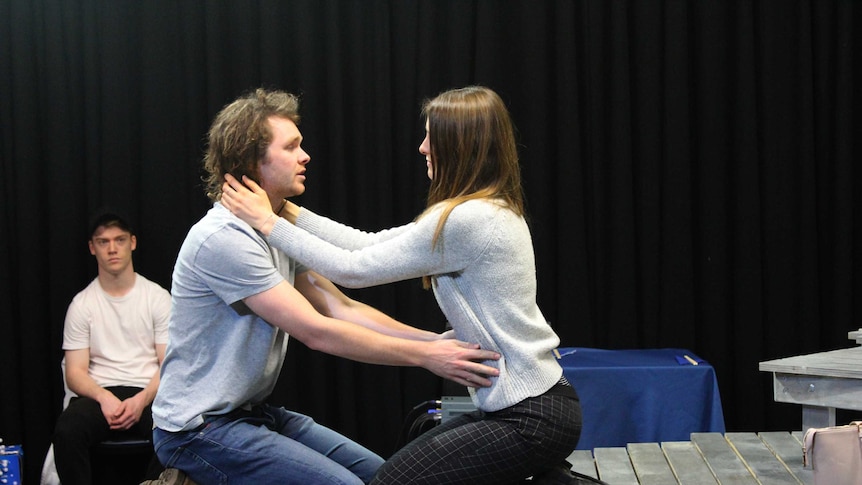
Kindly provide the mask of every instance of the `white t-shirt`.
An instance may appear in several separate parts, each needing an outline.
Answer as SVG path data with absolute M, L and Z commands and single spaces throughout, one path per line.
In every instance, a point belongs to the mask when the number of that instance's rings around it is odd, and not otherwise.
M 160 368 L 155 344 L 166 344 L 168 340 L 168 324 L 171 306 L 170 295 L 167 290 L 136 273 L 135 286 L 123 297 L 114 297 L 104 292 L 97 277 L 83 290 L 74 297 L 67 311 L 64 329 L 63 350 L 90 349 L 89 375 L 102 387 L 118 386 L 145 387 Z

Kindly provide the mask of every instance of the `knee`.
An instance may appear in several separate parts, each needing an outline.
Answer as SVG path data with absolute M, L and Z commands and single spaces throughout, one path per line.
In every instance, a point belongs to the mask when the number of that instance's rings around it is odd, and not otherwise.
M 109 431 L 109 427 L 97 403 L 95 409 L 89 409 L 78 406 L 72 408 L 71 406 L 62 412 L 55 423 L 54 434 L 54 442 L 74 442 L 79 443 L 87 440 L 92 437 L 101 436 Z
M 64 441 L 75 435 L 79 426 L 75 417 L 64 411 L 57 419 L 54 430 L 54 441 Z

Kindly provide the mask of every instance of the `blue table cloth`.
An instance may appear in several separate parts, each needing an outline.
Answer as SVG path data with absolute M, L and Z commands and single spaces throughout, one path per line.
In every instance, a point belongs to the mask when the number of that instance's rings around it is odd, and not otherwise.
M 675 441 L 689 441 L 691 432 L 725 432 L 725 427 L 718 386 L 714 368 L 687 349 L 609 350 L 587 348 L 558 348 L 557 352 L 565 375 L 579 393 L 583 414 L 583 429 L 577 449 L 592 449 L 598 447 L 620 447 L 629 443 Z

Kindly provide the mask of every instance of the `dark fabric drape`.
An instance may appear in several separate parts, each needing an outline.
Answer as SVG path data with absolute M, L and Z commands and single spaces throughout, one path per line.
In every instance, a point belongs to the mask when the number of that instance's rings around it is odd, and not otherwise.
M 508 104 L 519 131 L 523 175 L 537 258 L 540 306 L 566 346 L 613 348 L 685 347 L 716 366 L 728 430 L 798 429 L 802 422 L 799 407 L 773 403 L 770 378 L 756 369 L 762 360 L 853 345 L 846 333 L 862 326 L 862 174 L 860 167 L 860 35 L 855 31 L 862 7 L 850 0 L 558 1 L 371 0 L 229 1 L 0 0 L 0 303 L 5 310 L 0 327 L 0 439 L 25 445 L 27 482 L 34 482 L 62 400 L 59 367 L 63 319 L 68 302 L 96 273 L 86 246 L 86 220 L 99 206 L 118 206 L 130 213 L 138 230 L 137 271 L 169 288 L 173 261 L 186 231 L 209 207 L 202 189 L 200 161 L 209 122 L 222 105 L 257 85 L 284 89 L 302 95 L 304 145 L 312 156 L 306 192 L 297 202 L 368 231 L 408 222 L 422 210 L 428 182 L 417 148 L 423 135 L 420 101 L 448 88 L 480 83 L 496 89 Z M 441 395 L 443 383 L 425 370 L 369 366 L 315 353 L 294 342 L 273 402 L 307 413 L 388 457 L 410 407 Z M 402 320 L 428 329 L 441 329 L 444 321 L 431 294 L 414 281 L 349 292 Z

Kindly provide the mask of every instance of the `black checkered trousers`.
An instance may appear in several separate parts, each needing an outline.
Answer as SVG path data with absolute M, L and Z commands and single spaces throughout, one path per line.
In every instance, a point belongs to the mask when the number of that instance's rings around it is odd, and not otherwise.
M 371 485 L 478 485 L 487 484 L 500 485 L 521 483 L 525 478 L 538 475 L 563 462 L 576 446 L 581 432 L 582 416 L 579 400 L 575 391 L 564 378 L 544 395 L 526 399 L 513 406 L 494 412 L 476 411 L 455 417 L 421 435 L 397 452 L 381 467 L 372 481 Z M 542 481 L 530 481 L 537 484 Z

